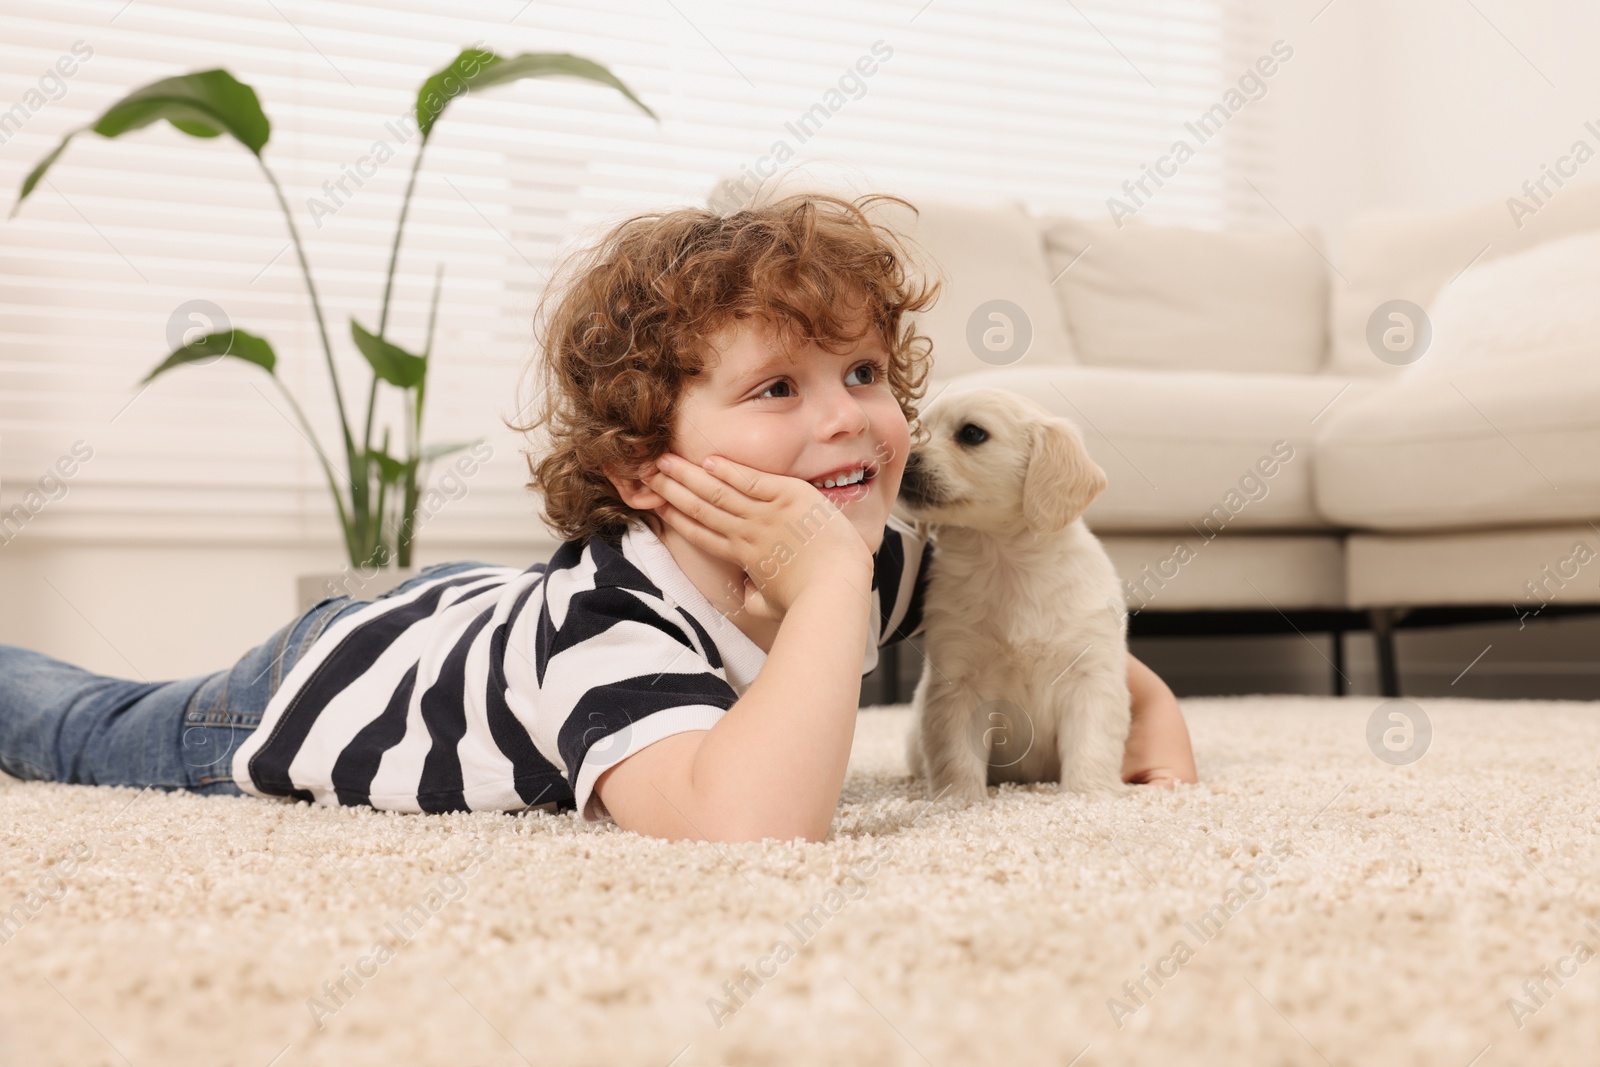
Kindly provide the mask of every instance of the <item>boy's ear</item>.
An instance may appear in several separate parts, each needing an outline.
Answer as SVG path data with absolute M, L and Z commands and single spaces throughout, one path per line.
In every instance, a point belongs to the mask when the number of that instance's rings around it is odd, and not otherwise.
M 664 497 L 652 489 L 641 478 L 620 475 L 615 467 L 608 465 L 604 469 L 607 478 L 612 484 L 625 504 L 639 511 L 651 511 L 666 502 Z

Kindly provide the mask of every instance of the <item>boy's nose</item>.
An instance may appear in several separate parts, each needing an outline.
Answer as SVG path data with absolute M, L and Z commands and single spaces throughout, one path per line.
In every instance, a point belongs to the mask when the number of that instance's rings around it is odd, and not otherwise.
M 822 421 L 831 433 L 847 432 L 852 434 L 864 431 L 870 424 L 870 420 L 859 399 L 851 394 L 848 390 L 844 390 L 837 397 L 827 402 L 827 413 Z

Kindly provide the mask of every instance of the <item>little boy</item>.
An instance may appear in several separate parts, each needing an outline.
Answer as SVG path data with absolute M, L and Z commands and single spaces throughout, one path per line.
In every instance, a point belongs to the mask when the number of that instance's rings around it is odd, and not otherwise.
M 876 664 L 877 648 L 917 633 L 931 546 L 892 514 L 931 353 L 905 317 L 929 306 L 937 293 L 908 278 L 899 248 L 862 210 L 871 204 L 807 194 L 725 217 L 689 208 L 632 218 L 570 264 L 540 314 L 542 405 L 524 432 L 543 427 L 550 440 L 530 469 L 549 526 L 564 538 L 552 559 L 523 570 L 469 562 L 432 568 L 375 601 L 325 600 L 226 671 L 177 683 L 108 680 L 22 649 L 0 646 L 0 768 L 21 777 L 254 795 L 420 812 L 546 808 L 668 839 L 826 838 L 850 756 L 861 674 Z M 1196 780 L 1186 729 L 1171 690 L 1129 656 L 1133 718 L 1123 778 L 1159 784 Z

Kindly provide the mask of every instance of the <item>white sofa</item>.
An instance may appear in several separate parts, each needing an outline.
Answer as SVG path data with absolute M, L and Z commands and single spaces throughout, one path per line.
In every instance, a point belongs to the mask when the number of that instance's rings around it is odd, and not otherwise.
M 1353 220 L 1330 251 L 1313 228 L 1227 233 L 1028 214 L 1018 203 L 980 207 L 918 201 L 919 215 L 884 212 L 946 283 L 943 296 L 920 324 L 935 343 L 930 398 L 946 387 L 988 385 L 1017 390 L 1077 424 L 1110 485 L 1085 515 L 1125 578 L 1131 633 L 1373 631 L 1384 695 L 1399 695 L 1393 628 L 1595 610 L 1599 604 L 1600 496 L 1600 329 L 1584 330 L 1600 305 L 1600 244 L 1584 267 L 1583 246 L 1552 258 L 1549 249 L 1600 239 L 1600 186 L 1567 186 L 1519 223 L 1503 201 L 1437 216 L 1370 215 Z M 1427 348 L 1406 347 L 1405 322 L 1380 315 L 1369 344 L 1374 311 L 1396 299 L 1428 309 L 1414 328 L 1437 318 Z M 1334 692 L 1344 692 L 1341 639 L 1330 660 Z

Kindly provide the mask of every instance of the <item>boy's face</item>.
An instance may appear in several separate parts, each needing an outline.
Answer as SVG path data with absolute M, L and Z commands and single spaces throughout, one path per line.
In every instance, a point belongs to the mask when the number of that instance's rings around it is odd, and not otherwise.
M 862 485 L 823 492 L 840 507 L 872 552 L 877 552 L 899 488 L 909 447 L 909 428 L 885 374 L 889 354 L 876 330 L 869 330 L 851 347 L 839 355 L 812 343 L 785 354 L 771 324 L 757 318 L 734 323 L 715 336 L 701 376 L 681 396 L 673 429 L 671 451 L 697 463 L 713 453 L 763 471 L 820 483 L 825 476 L 864 465 L 877 472 Z

